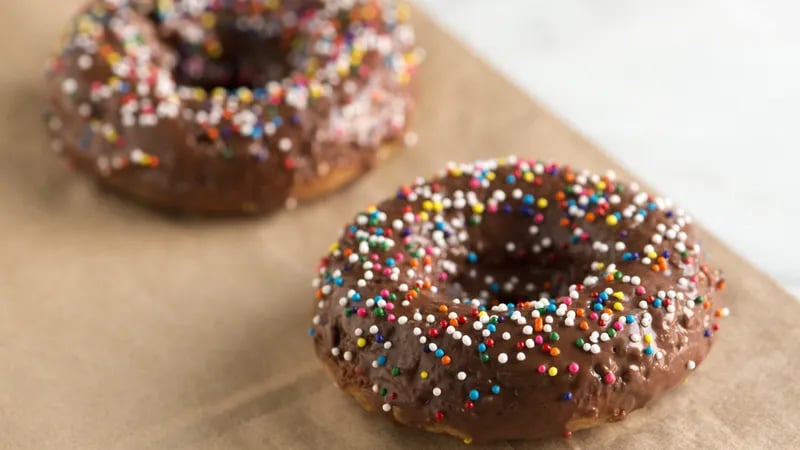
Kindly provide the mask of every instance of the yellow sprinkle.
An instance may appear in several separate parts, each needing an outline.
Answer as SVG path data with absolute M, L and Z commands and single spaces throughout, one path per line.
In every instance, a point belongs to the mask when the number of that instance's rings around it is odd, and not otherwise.
M 407 84 L 409 83 L 411 78 L 409 73 L 404 71 L 398 74 L 398 82 L 403 85 Z M 342 74 L 342 75 L 346 74 L 346 70 L 344 74 Z
M 556 376 L 558 373 L 558 369 L 555 367 L 553 366 L 548 369 L 548 373 L 552 378 L 552 376 Z
M 613 226 L 617 225 L 618 221 L 617 217 L 613 215 L 609 215 L 606 219 L 606 223 L 611 226 Z
M 644 337 L 644 342 L 649 343 L 651 343 L 653 339 L 651 334 L 645 334 Z
M 217 87 L 212 90 L 211 94 L 213 98 L 223 99 L 226 95 L 226 91 L 225 88 L 219 87 Z
M 201 19 L 201 24 L 204 28 L 209 29 L 213 28 L 215 26 L 216 22 L 216 16 L 209 12 L 207 12 L 202 14 Z
M 310 94 L 312 98 L 317 98 L 321 96 L 322 94 L 322 88 L 321 84 L 317 83 L 313 83 L 309 85 L 310 90 Z
M 359 50 L 355 50 L 351 53 L 350 58 L 350 60 L 352 65 L 360 65 L 363 59 L 364 53 L 363 51 Z
M 281 0 L 265 0 L 264 7 L 269 10 L 274 10 L 278 8 L 281 4 Z
M 495 180 L 496 176 L 496 173 L 494 172 L 488 172 L 485 176 L 487 180 L 491 181 Z
M 334 242 L 329 248 L 329 253 L 333 253 L 335 251 L 339 249 L 339 244 L 338 242 Z
M 597 264 L 598 270 L 602 270 L 605 266 L 605 263 L 599 262 Z
M 537 205 L 538 207 L 543 209 L 547 207 L 548 205 L 548 200 L 545 198 L 541 198 L 537 200 Z
M 443 211 L 444 207 L 442 203 L 438 201 L 437 201 L 433 203 L 433 205 L 434 211 L 439 212 Z
M 482 214 L 484 211 L 484 205 L 480 203 L 476 203 L 478 204 L 473 205 L 472 209 L 474 213 L 478 214 Z
M 421 371 L 420 374 L 420 378 L 423 379 L 427 379 L 429 375 L 427 371 Z
M 419 219 L 422 221 L 428 221 L 429 219 L 429 214 L 426 212 L 424 211 L 419 213 Z
M 487 312 L 485 311 L 480 311 L 478 314 L 479 317 L 486 316 L 487 314 Z
M 399 4 L 396 11 L 397 20 L 401 22 L 407 21 L 410 17 L 411 12 L 410 8 L 408 4 Z
M 247 88 L 243 87 L 237 90 L 237 95 L 242 102 L 245 103 L 249 103 L 253 101 L 253 95 L 251 90 Z
M 451 174 L 454 176 L 458 177 L 462 175 L 463 173 L 461 169 L 462 168 L 456 167 L 451 170 Z
M 615 292 L 611 295 L 614 297 L 621 300 L 624 299 L 624 294 L 620 291 L 616 291 L 618 292 Z
M 658 256 L 658 255 L 654 250 L 653 252 L 649 252 L 647 255 L 648 258 L 652 259 L 656 259 Z
M 602 190 L 606 189 L 607 186 L 605 182 L 604 181 L 600 181 L 596 183 L 596 187 L 600 190 Z
M 529 182 L 533 182 L 535 177 L 533 173 L 534 172 L 526 172 L 523 176 L 524 181 Z
M 433 202 L 429 200 L 425 200 L 422 204 L 422 208 L 427 211 L 429 211 L 433 209 Z
M 209 56 L 214 59 L 219 59 L 223 52 L 221 44 L 217 40 L 213 40 L 206 43 L 205 48 L 206 46 L 206 51 Z
M 366 339 L 362 337 L 357 339 L 357 346 L 360 348 L 362 348 L 366 346 Z
M 618 302 L 615 302 L 613 305 L 614 310 L 618 311 L 622 311 L 623 310 L 623 306 L 622 303 Z

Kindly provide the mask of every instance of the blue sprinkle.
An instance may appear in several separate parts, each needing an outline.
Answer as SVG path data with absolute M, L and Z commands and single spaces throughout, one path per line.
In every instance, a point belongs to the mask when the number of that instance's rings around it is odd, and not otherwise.
M 654 349 L 652 347 L 648 347 L 643 351 L 648 355 L 652 355 L 654 353 Z
M 382 355 L 379 355 L 377 359 L 377 364 L 380 366 L 384 366 L 386 363 L 386 356 Z
M 663 302 L 659 299 L 655 299 L 653 302 L 653 306 L 657 308 L 661 307 L 662 303 Z
M 525 194 L 523 197 L 523 203 L 528 204 L 533 204 L 534 200 L 534 196 L 531 194 Z
M 480 343 L 477 347 L 478 351 L 482 353 L 486 351 L 487 348 L 485 344 L 484 343 Z
M 550 304 L 549 306 L 548 304 L 547 310 L 550 312 L 554 312 L 558 309 L 557 308 L 555 304 Z
M 473 263 L 477 262 L 478 258 L 477 254 L 474 252 L 469 252 L 467 256 L 467 260 L 469 263 Z
M 496 395 L 500 393 L 500 389 L 501 390 L 499 385 L 493 385 L 491 388 L 491 392 Z
M 487 329 L 492 333 L 494 333 L 496 330 L 496 328 L 495 324 L 491 324 L 491 323 L 487 325 Z
M 377 228 L 376 228 L 374 232 L 375 235 L 382 236 L 384 233 L 383 228 L 379 228 L 381 227 Z
M 503 212 L 507 214 L 509 214 L 513 212 L 513 209 L 511 205 L 509 204 L 504 204 L 503 207 Z
M 705 330 L 704 335 L 706 337 L 711 337 L 711 331 L 709 330 Z
M 574 395 L 570 392 L 568 392 L 563 395 L 563 399 L 564 401 L 568 401 L 572 400 L 573 396 Z
M 604 291 L 600 293 L 598 297 L 602 300 L 604 301 L 608 299 L 608 294 Z
M 445 354 L 445 353 L 443 349 L 437 349 L 434 354 L 438 358 L 442 358 Z
M 377 334 L 376 337 L 376 342 L 379 343 L 384 343 L 385 341 L 385 337 L 381 334 Z
M 392 257 L 386 259 L 385 264 L 389 267 L 393 267 L 395 266 L 395 262 L 394 258 L 390 258 Z
M 361 300 L 361 295 L 357 292 L 356 292 L 352 295 L 351 299 L 356 302 L 357 302 Z
M 516 177 L 514 175 L 510 174 L 506 177 L 506 182 L 510 184 L 514 183 L 516 181 Z
M 478 391 L 473 389 L 474 390 L 470 390 L 469 394 L 469 398 L 474 401 L 479 399 L 480 395 Z
M 309 336 L 314 336 L 315 334 L 315 330 L 314 328 L 310 328 L 308 331 Z
M 630 324 L 634 322 L 634 320 L 635 320 L 633 315 L 630 314 L 626 316 L 626 323 Z
M 499 292 L 500 288 L 500 286 L 498 282 L 493 282 L 489 287 L 490 291 L 495 292 Z
M 598 311 L 602 311 L 603 307 L 604 306 L 600 303 L 595 303 L 593 307 L 594 310 L 600 312 Z

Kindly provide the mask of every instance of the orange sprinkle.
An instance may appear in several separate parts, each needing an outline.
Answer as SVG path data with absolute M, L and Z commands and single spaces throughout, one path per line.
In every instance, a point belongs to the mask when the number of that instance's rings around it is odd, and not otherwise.
M 594 221 L 596 217 L 594 213 L 592 212 L 588 212 L 590 213 L 586 213 L 585 218 L 587 221 L 592 222 Z
M 614 280 L 614 276 L 612 274 L 608 274 L 605 278 L 606 281 L 610 281 L 609 282 Z
M 576 311 L 576 316 L 579 317 L 584 317 L 585 312 L 583 308 L 578 308 Z
M 570 223 L 569 219 L 565 218 L 562 218 L 560 221 L 560 225 L 563 227 L 568 227 Z
M 709 300 L 705 300 L 703 303 L 704 310 L 705 309 L 709 309 L 711 306 L 711 302 Z
M 564 178 L 566 182 L 570 183 L 574 182 L 575 178 L 575 177 L 574 173 L 570 172 L 566 172 L 564 175 Z
M 317 289 L 315 293 L 315 298 L 317 299 L 321 299 L 322 297 L 322 293 L 321 289 Z
M 586 321 L 582 321 L 579 326 L 580 329 L 586 331 L 584 330 L 588 330 L 588 322 Z
M 452 320 L 451 318 L 449 324 L 454 327 L 458 327 L 459 325 L 458 320 L 454 318 Z
M 659 266 L 660 265 L 654 264 L 651 267 L 653 271 L 658 272 L 662 271 L 661 270 Z
M 409 265 L 412 267 L 418 267 L 419 263 L 417 259 L 415 258 L 409 260 Z
M 719 280 L 716 285 L 716 289 L 720 291 L 724 290 L 726 287 L 726 281 L 724 280 Z
M 553 347 L 550 351 L 550 356 L 555 357 L 559 355 L 560 355 L 560 351 L 557 347 Z
M 657 261 L 660 268 L 663 271 L 667 270 L 667 262 L 665 258 L 663 257 L 659 257 Z
M 452 361 L 450 356 L 446 355 L 441 358 L 441 360 L 442 364 L 446 366 L 449 365 Z
M 543 320 L 541 317 L 537 317 L 534 321 L 534 330 L 537 332 L 541 332 L 543 329 Z
M 604 308 L 603 311 L 604 314 L 610 314 L 608 315 L 612 314 L 612 310 L 609 308 Z
M 424 266 L 425 265 L 430 265 L 432 261 L 431 257 L 429 256 L 425 256 L 423 259 Z
M 343 255 L 346 257 L 349 257 L 353 252 L 354 251 L 350 248 L 348 248 L 343 251 Z
M 448 306 L 443 304 L 439 306 L 439 311 L 444 313 L 448 311 Z
M 566 197 L 564 193 L 560 191 L 556 193 L 556 199 L 560 201 L 563 200 L 565 200 Z
M 213 127 L 206 130 L 207 135 L 210 139 L 214 140 L 218 139 L 219 135 L 219 129 Z

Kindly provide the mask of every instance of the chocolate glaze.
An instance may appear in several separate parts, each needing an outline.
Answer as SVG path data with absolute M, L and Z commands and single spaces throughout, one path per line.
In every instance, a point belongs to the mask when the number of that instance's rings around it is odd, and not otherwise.
M 367 407 L 401 423 L 479 441 L 544 437 L 621 419 L 681 381 L 705 358 L 715 338 L 716 318 L 728 315 L 717 294 L 724 284 L 718 272 L 706 266 L 689 217 L 666 201 L 639 191 L 637 186 L 562 167 L 513 158 L 506 162 L 488 161 L 452 167 L 430 180 L 399 189 L 397 196 L 359 214 L 321 264 L 317 279 L 316 310 L 311 331 L 316 352 L 341 387 Z M 487 309 L 485 323 L 477 324 L 481 308 Z M 597 298 L 610 288 L 608 299 Z
M 264 7 L 264 1 L 162 2 L 162 9 L 156 9 L 151 1 L 93 0 L 72 20 L 61 48 L 48 69 L 47 78 L 51 94 L 48 121 L 54 137 L 54 148 L 105 186 L 163 208 L 196 213 L 261 213 L 331 190 L 374 165 L 383 145 L 400 141 L 404 136 L 411 107 L 408 80 L 416 65 L 412 30 L 392 2 L 357 1 L 351 10 L 334 1 L 291 0 Z M 193 9 L 186 6 L 200 3 L 203 8 Z

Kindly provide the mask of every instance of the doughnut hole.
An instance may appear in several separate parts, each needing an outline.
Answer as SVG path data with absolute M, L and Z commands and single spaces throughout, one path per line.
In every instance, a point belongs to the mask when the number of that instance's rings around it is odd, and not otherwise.
M 487 215 L 480 226 L 471 231 L 472 235 L 465 256 L 467 269 L 459 273 L 453 284 L 462 291 L 462 295 L 480 300 L 490 304 L 516 302 L 546 297 L 567 295 L 570 285 L 582 282 L 590 272 L 591 263 L 584 244 L 566 244 L 569 236 L 563 230 L 549 225 L 547 214 L 543 222 L 536 226 L 537 233 L 530 233 L 535 220 L 516 213 Z
M 270 81 L 279 81 L 291 74 L 293 62 L 302 59 L 298 53 L 303 51 L 303 43 L 290 31 L 283 29 L 278 18 L 265 13 L 240 15 L 230 11 L 219 12 L 213 15 L 213 28 L 207 28 L 208 20 L 201 17 L 166 17 L 154 10 L 149 16 L 164 47 L 172 54 L 173 74 L 177 84 L 210 90 L 221 87 L 230 90 L 263 87 Z

